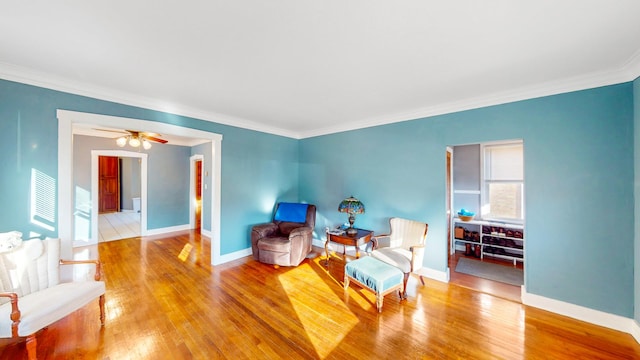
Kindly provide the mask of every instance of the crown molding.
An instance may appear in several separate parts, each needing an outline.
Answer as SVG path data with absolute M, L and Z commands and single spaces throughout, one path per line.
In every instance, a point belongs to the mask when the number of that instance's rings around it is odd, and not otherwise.
M 632 81 L 640 77 L 640 49 L 638 49 L 624 64 L 621 69 L 624 72 L 628 74 L 628 76 Z
M 436 105 L 400 113 L 384 115 L 304 132 L 299 132 L 266 126 L 251 120 L 181 106 L 146 97 L 99 87 L 90 84 L 77 82 L 10 64 L 0 62 L 0 78 L 8 80 L 89 97 L 203 120 L 225 125 L 297 139 L 302 139 L 418 119 L 513 102 L 632 81 L 640 76 L 640 48 L 620 67 L 616 69 L 588 74 L 583 76 L 563 79 L 507 91 L 490 94 Z
M 49 74 L 6 63 L 0 62 L 0 78 L 7 80 L 59 91 L 127 105 L 139 107 L 171 114 L 199 119 L 220 124 L 292 138 L 298 138 L 298 134 L 288 130 L 266 126 L 257 122 L 237 117 L 190 108 L 160 100 L 115 90 L 75 81 Z
M 640 49 L 619 68 L 613 70 L 593 73 L 582 76 L 563 79 L 507 91 L 446 103 L 440 104 L 411 111 L 384 116 L 370 118 L 357 122 L 351 122 L 343 125 L 315 130 L 300 134 L 300 138 L 307 138 L 389 124 L 447 114 L 530 99 L 610 85 L 632 81 L 640 76 Z

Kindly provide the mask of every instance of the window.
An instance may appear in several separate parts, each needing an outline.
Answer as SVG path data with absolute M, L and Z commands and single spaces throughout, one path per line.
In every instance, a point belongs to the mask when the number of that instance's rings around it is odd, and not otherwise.
M 482 218 L 490 220 L 517 221 L 521 223 L 524 219 L 524 174 L 523 145 L 522 141 L 505 143 L 487 144 L 483 145 L 483 156 L 482 179 L 483 185 L 481 197 L 482 204 L 481 208 Z

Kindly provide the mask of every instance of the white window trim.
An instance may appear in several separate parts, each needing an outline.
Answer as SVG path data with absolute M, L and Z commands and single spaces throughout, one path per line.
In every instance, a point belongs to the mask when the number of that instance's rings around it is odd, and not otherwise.
M 480 143 L 480 154 L 481 152 L 480 161 L 480 216 L 482 220 L 519 224 L 524 224 L 526 216 L 525 211 L 525 203 L 524 188 L 525 184 L 524 177 L 524 173 L 525 169 L 523 168 L 523 176 L 522 180 L 492 180 L 491 183 L 522 183 L 523 190 L 522 193 L 522 219 L 504 218 L 497 218 L 485 217 L 483 209 L 487 200 L 486 186 L 487 182 L 485 175 L 485 148 L 490 147 L 509 145 L 522 145 L 523 151 L 523 166 L 524 168 L 524 142 L 521 138 L 517 140 L 511 140 Z

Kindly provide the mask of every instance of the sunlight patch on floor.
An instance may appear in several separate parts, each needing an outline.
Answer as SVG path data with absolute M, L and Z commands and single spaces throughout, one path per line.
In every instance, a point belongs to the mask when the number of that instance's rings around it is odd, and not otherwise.
M 178 256 L 179 259 L 184 262 L 189 256 L 193 247 L 191 244 L 187 243 L 186 243 Z
M 349 297 L 347 301 L 353 301 L 362 308 L 368 311 L 377 311 L 376 300 L 376 295 L 373 293 L 363 288 L 358 285 L 351 282 L 349 289 Z M 388 294 L 390 295 L 385 296 L 385 300 L 392 294 Z
M 329 286 L 308 264 L 303 264 L 279 276 L 280 283 L 288 295 L 291 303 L 298 316 L 299 320 L 305 329 L 308 337 L 315 349 L 320 359 L 326 358 L 340 344 L 359 321 L 357 317 L 352 313 L 344 303 L 342 298 L 336 295 Z M 299 283 L 302 277 L 314 282 L 314 286 L 321 290 L 322 296 L 313 297 L 309 294 L 299 290 L 294 284 Z M 313 304 L 320 301 L 333 304 L 331 313 L 319 313 Z

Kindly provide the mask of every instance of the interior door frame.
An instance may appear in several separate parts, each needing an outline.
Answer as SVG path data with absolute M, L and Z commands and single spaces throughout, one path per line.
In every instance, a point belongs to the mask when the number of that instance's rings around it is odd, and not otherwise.
M 74 236 L 74 192 L 73 169 L 73 123 L 88 124 L 108 127 L 129 128 L 141 128 L 149 131 L 207 140 L 211 142 L 211 204 L 210 216 L 211 220 L 211 265 L 217 265 L 227 261 L 236 260 L 232 255 L 223 257 L 220 252 L 221 233 L 220 229 L 221 219 L 221 184 L 222 134 L 213 133 L 161 122 L 119 117 L 58 109 L 56 114 L 58 121 L 58 235 L 61 239 L 61 258 L 72 258 L 72 248 Z
M 189 217 L 190 221 L 189 225 L 191 229 L 195 229 L 195 209 L 196 205 L 195 196 L 196 198 L 195 190 L 196 182 L 195 169 L 197 161 L 201 161 L 202 171 L 201 177 L 203 177 L 205 165 L 204 155 L 200 154 L 190 156 L 190 196 L 189 194 L 190 204 Z M 204 179 L 201 182 L 201 193 L 203 197 L 204 195 L 203 188 L 205 184 Z M 201 226 L 201 230 L 202 228 L 203 212 L 201 208 L 200 216 Z M 202 207 L 204 207 L 204 200 L 202 203 Z
M 452 226 L 453 212 L 453 160 L 453 147 L 447 145 L 446 150 L 446 160 L 445 158 L 446 166 L 446 191 L 447 197 L 446 202 L 446 213 L 447 223 L 446 227 L 447 231 L 447 247 L 448 249 L 447 254 L 447 258 L 455 253 L 455 243 L 453 240 L 452 232 L 453 232 Z
M 147 198 L 148 160 L 148 154 L 144 153 L 122 150 L 91 150 L 91 195 L 92 199 L 91 222 L 91 238 L 87 244 L 79 244 L 86 245 L 96 244 L 99 238 L 98 231 L 98 219 L 99 215 L 98 211 L 99 199 L 99 179 L 98 172 L 100 156 L 107 156 L 136 158 L 140 159 L 141 173 L 140 179 L 141 183 L 141 203 L 140 230 L 141 236 L 146 236 L 148 231 L 147 226 Z M 75 243 L 78 241 L 74 239 L 74 246 L 80 246 Z

